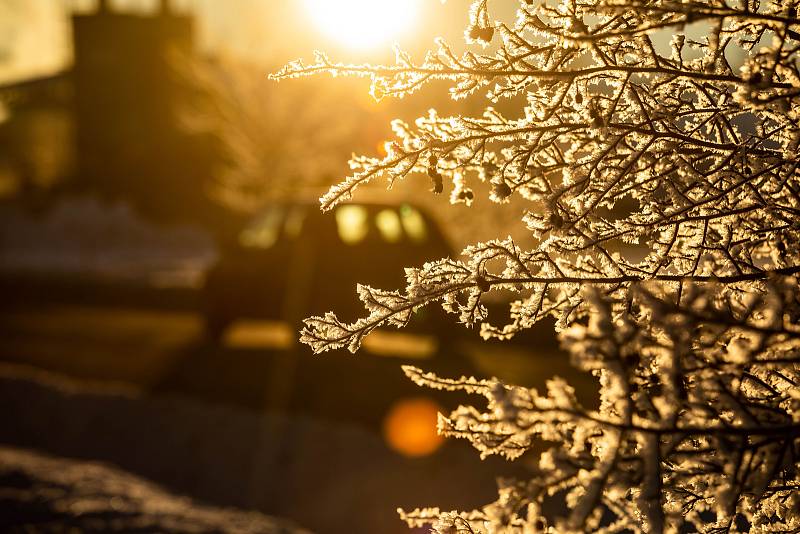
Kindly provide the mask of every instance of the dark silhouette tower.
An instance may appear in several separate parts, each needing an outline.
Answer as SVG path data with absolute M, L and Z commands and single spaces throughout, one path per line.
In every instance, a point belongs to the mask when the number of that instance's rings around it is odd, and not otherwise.
M 194 47 L 194 26 L 192 17 L 174 12 L 168 1 L 162 0 L 158 12 L 149 16 L 115 12 L 106 0 L 99 0 L 97 12 L 73 16 L 74 53 L 75 114 L 77 134 L 77 183 L 112 197 L 123 196 L 157 215 L 169 215 L 169 205 L 160 205 L 159 198 L 169 203 L 192 187 L 186 180 L 200 180 L 197 174 L 205 171 L 193 157 L 197 149 L 191 137 L 180 131 L 176 117 L 180 105 L 187 97 L 189 89 L 174 73 L 175 57 L 191 58 Z M 201 190 L 199 182 L 192 189 Z

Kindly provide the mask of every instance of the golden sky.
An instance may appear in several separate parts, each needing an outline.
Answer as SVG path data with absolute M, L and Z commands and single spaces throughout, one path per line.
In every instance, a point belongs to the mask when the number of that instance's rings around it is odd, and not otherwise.
M 334 31 L 328 31 L 309 15 L 309 6 L 319 5 L 321 0 L 175 0 L 177 7 L 195 12 L 199 23 L 199 35 L 202 49 L 213 52 L 221 52 L 275 65 L 300 56 L 310 58 L 314 48 L 324 49 L 334 57 L 356 61 L 388 57 L 390 42 L 377 43 L 372 51 L 356 47 Z M 0 0 L 0 83 L 50 74 L 68 68 L 71 59 L 69 12 L 91 9 L 96 0 Z M 388 0 L 395 3 L 412 2 L 419 4 L 418 12 L 396 36 L 401 45 L 410 45 L 416 41 L 418 53 L 431 46 L 433 37 L 441 35 L 458 40 L 466 19 L 466 0 L 452 0 L 444 5 L 438 0 Z M 115 7 L 124 11 L 146 13 L 157 5 L 157 0 L 110 0 Z M 344 0 L 344 4 L 369 5 L 374 0 Z M 331 13 L 322 13 L 320 18 L 331 17 Z

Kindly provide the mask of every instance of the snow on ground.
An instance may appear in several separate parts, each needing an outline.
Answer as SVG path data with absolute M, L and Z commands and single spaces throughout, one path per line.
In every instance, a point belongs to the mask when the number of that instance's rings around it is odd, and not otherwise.
M 307 532 L 284 520 L 273 519 L 256 512 L 199 505 L 187 498 L 171 494 L 151 483 L 115 468 L 95 462 L 70 460 L 7 447 L 0 448 L 0 531 L 37 532 L 175 532 L 199 534 L 223 533 L 236 534 L 302 534 Z
M 41 451 L 52 455 L 108 463 L 155 482 L 173 491 L 216 505 L 258 510 L 267 514 L 287 518 L 318 533 L 408 533 L 407 527 L 398 519 L 395 508 L 437 505 L 446 509 L 471 508 L 496 499 L 495 476 L 510 476 L 510 464 L 497 460 L 479 461 L 475 452 L 465 442 L 449 442 L 445 448 L 427 458 L 411 460 L 390 452 L 377 434 L 362 427 L 304 417 L 255 412 L 178 396 L 151 396 L 107 384 L 91 384 L 12 364 L 0 364 L 0 443 Z
M 152 283 L 156 285 L 197 287 L 201 282 L 203 274 L 214 261 L 217 254 L 216 246 L 211 238 L 196 228 L 185 226 L 160 226 L 144 220 L 124 203 L 107 203 L 91 197 L 70 197 L 63 200 L 45 214 L 32 215 L 17 205 L 0 205 L 0 273 L 19 273 L 92 276 L 101 278 Z

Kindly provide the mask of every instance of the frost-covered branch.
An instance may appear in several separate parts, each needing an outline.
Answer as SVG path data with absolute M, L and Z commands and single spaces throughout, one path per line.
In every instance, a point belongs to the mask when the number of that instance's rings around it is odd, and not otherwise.
M 436 532 L 531 532 L 554 526 L 557 532 L 676 532 L 689 525 L 702 532 L 726 532 L 746 528 L 799 533 L 798 458 L 800 327 L 800 57 L 800 23 L 797 0 L 722 2 L 711 0 L 520 0 L 514 22 L 493 20 L 490 0 L 473 0 L 465 33 L 467 49 L 460 53 L 442 40 L 419 62 L 397 49 L 395 65 L 338 64 L 319 52 L 312 63 L 291 62 L 272 77 L 280 79 L 324 73 L 371 78 L 374 98 L 402 97 L 435 80 L 449 80 L 453 99 L 484 93 L 488 104 L 480 116 L 443 116 L 433 110 L 411 124 L 397 120 L 384 157 L 357 156 L 350 161 L 353 173 L 320 199 L 325 210 L 351 198 L 361 185 L 383 178 L 391 184 L 413 174 L 428 175 L 434 195 L 449 189 L 450 203 L 525 203 L 522 222 L 531 237 L 524 247 L 510 238 L 472 244 L 457 258 L 445 258 L 406 269 L 406 287 L 398 292 L 359 287 L 367 315 L 349 325 L 332 314 L 308 319 L 301 338 L 317 352 L 345 347 L 355 352 L 365 336 L 380 326 L 405 326 L 415 309 L 437 302 L 468 326 L 480 326 L 482 336 L 508 339 L 551 314 L 575 366 L 595 373 L 600 381 L 600 410 L 582 407 L 568 384 L 554 379 L 545 394 L 492 380 L 445 379 L 408 368 L 409 376 L 423 386 L 479 393 L 488 399 L 487 410 L 465 405 L 440 421 L 440 432 L 469 440 L 483 455 L 498 454 L 513 459 L 530 450 L 535 440 L 560 444 L 543 455 L 534 479 L 501 483 L 499 500 L 481 510 L 460 513 L 426 509 L 402 514 L 411 526 L 431 524 Z M 483 304 L 488 292 L 515 292 L 507 324 L 494 324 Z M 543 513 L 542 502 L 552 495 L 566 497 L 572 516 L 558 519 Z M 488 199 L 477 198 L 474 186 L 487 183 Z
M 635 313 L 615 318 L 608 301 L 592 290 L 586 296 L 592 305 L 588 325 L 574 324 L 560 335 L 576 366 L 595 373 L 601 381 L 601 406 L 595 411 L 581 406 L 570 387 L 558 378 L 549 382 L 546 394 L 493 380 L 446 380 L 409 366 L 404 370 L 418 385 L 482 395 L 489 401 L 484 411 L 465 406 L 440 419 L 439 428 L 446 435 L 470 440 L 483 456 L 499 454 L 512 459 L 526 452 L 537 439 L 558 444 L 542 455 L 536 475 L 525 487 L 515 486 L 514 508 L 497 501 L 504 514 L 466 517 L 475 532 L 486 531 L 487 525 L 529 527 L 550 521 L 539 512 L 546 496 L 562 492 L 572 506 L 572 517 L 555 521 L 556 531 L 617 531 L 640 530 L 644 523 L 657 532 L 669 525 L 672 532 L 689 523 L 709 531 L 728 524 L 738 515 L 752 526 L 773 525 L 779 532 L 793 532 L 800 524 L 794 512 L 800 504 L 797 488 L 797 456 L 800 452 L 800 365 L 785 361 L 785 354 L 800 356 L 797 279 L 774 279 L 763 296 L 722 295 L 714 289 L 692 286 L 678 306 L 660 290 L 637 285 L 632 291 Z M 630 514 L 619 509 L 621 501 L 637 512 Z M 610 512 L 617 516 L 613 521 L 601 519 Z M 409 523 L 422 520 L 418 510 Z

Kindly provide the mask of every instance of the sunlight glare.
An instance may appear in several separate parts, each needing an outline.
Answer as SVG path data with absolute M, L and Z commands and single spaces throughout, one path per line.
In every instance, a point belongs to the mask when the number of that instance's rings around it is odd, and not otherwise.
M 393 39 L 409 29 L 416 20 L 419 6 L 419 0 L 305 0 L 310 16 L 318 28 L 330 37 L 351 48 L 367 48 L 389 43 Z

